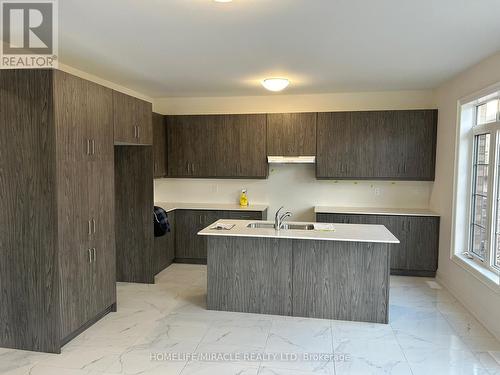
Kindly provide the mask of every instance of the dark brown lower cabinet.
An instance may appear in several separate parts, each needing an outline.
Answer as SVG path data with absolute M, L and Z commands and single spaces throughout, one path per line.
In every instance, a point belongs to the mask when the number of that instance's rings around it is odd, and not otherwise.
M 213 210 L 176 210 L 176 232 L 175 255 L 175 262 L 180 263 L 206 264 L 207 260 L 207 241 L 206 237 L 197 235 L 198 232 L 218 220 L 223 219 L 260 220 L 265 219 L 266 211 L 235 211 Z
M 391 274 L 396 275 L 419 276 L 434 277 L 436 273 L 438 264 L 439 229 L 440 223 L 440 218 L 432 216 L 411 216 L 389 215 L 370 215 L 348 214 L 327 214 L 319 213 L 315 216 L 318 222 L 362 224 L 371 224 L 384 225 L 400 240 L 400 244 L 395 244 L 391 245 Z
M 170 231 L 163 236 L 154 238 L 154 249 L 153 268 L 156 275 L 167 267 L 173 262 L 175 255 L 175 231 L 176 233 L 175 211 L 170 211 L 172 212 L 168 212 L 168 218 L 170 225 Z

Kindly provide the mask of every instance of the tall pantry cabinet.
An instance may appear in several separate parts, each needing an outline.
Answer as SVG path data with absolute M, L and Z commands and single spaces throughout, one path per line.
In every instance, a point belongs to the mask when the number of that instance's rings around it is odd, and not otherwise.
M 58 353 L 63 345 L 103 315 L 116 308 L 114 199 L 113 99 L 111 90 L 60 71 L 46 70 L 1 70 L 0 75 L 0 259 L 0 347 L 5 347 Z

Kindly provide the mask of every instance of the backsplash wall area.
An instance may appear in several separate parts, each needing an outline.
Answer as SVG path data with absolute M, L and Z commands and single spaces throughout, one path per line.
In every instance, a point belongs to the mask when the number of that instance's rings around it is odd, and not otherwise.
M 270 165 L 268 180 L 212 179 L 156 179 L 154 184 L 155 194 L 155 201 L 162 202 L 237 203 L 242 188 L 247 188 L 250 203 L 269 204 L 268 218 L 272 218 L 276 210 L 282 206 L 293 213 L 293 221 L 311 221 L 315 219 L 313 207 L 318 206 L 398 207 L 403 208 L 428 208 L 433 182 L 379 181 L 354 181 L 316 180 L 315 175 L 315 164 L 298 164 Z

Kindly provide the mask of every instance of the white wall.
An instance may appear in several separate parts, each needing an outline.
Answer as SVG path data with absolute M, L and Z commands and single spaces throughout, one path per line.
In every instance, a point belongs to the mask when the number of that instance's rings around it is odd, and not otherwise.
M 426 208 L 428 204 L 432 183 L 427 182 L 395 182 L 335 181 L 315 180 L 315 165 L 278 165 L 270 167 L 270 174 L 268 180 L 232 180 L 172 179 L 161 179 L 155 180 L 155 201 L 226 203 L 237 203 L 241 188 L 248 188 L 250 204 L 257 203 L 269 204 L 269 218 L 282 205 L 293 212 L 293 220 L 309 221 L 314 219 L 313 205 L 395 207 Z
M 134 97 L 150 102 L 154 100 L 146 95 L 130 89 L 121 85 L 107 80 L 101 77 L 96 76 L 64 64 L 59 63 L 59 70 L 60 70 L 73 75 L 101 85 Z
M 500 339 L 500 289 L 494 290 L 488 287 L 466 270 L 450 259 L 451 249 L 452 202 L 453 196 L 455 149 L 455 143 L 458 121 L 458 100 L 500 81 L 500 52 L 457 76 L 436 90 L 436 98 L 439 111 L 437 154 L 436 177 L 431 197 L 431 208 L 441 214 L 440 251 L 438 277 L 469 310 L 493 333 Z
M 240 113 L 312 112 L 329 111 L 376 110 L 405 109 L 420 109 L 435 108 L 434 92 L 429 90 L 419 91 L 395 91 L 373 92 L 334 93 L 326 94 L 294 95 L 275 94 L 271 95 L 234 97 L 182 97 L 160 98 L 155 99 L 153 103 L 153 110 L 158 113 L 167 114 L 217 114 Z

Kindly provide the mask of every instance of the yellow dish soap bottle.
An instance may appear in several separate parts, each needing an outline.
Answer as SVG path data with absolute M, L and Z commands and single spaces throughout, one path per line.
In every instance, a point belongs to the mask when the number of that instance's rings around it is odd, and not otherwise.
M 247 191 L 246 189 L 242 189 L 240 196 L 240 207 L 248 207 L 249 204 L 247 195 Z

